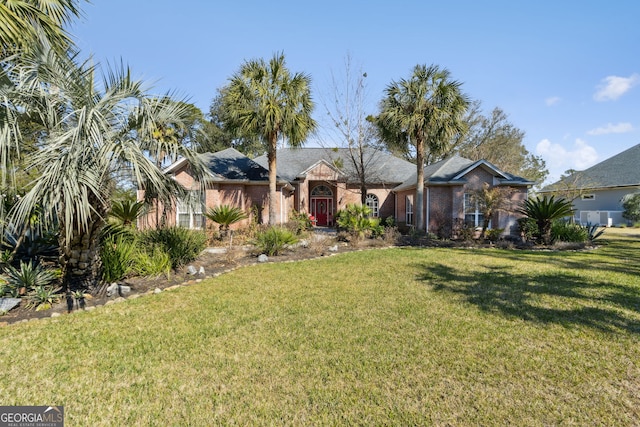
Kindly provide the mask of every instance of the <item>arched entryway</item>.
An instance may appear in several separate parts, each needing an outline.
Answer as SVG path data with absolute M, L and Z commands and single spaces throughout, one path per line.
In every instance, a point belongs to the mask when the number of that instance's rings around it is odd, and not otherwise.
M 321 226 L 328 226 L 333 225 L 333 192 L 327 185 L 318 185 L 312 189 L 310 200 L 311 204 L 310 209 L 310 213 L 316 218 L 316 225 Z

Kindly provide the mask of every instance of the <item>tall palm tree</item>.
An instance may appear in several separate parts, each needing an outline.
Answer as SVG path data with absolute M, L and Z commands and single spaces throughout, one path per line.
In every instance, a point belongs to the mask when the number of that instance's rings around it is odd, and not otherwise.
M 410 78 L 391 83 L 385 90 L 386 95 L 381 102 L 381 110 L 376 120 L 382 136 L 387 143 L 398 146 L 413 146 L 416 152 L 417 174 L 416 197 L 416 229 L 424 230 L 424 182 L 425 148 L 435 154 L 442 153 L 454 135 L 464 131 L 463 116 L 469 104 L 469 99 L 461 91 L 461 83 L 450 79 L 450 72 L 437 66 L 416 65 Z
M 233 75 L 228 86 L 221 91 L 224 95 L 223 103 L 227 112 L 227 126 L 241 135 L 259 137 L 267 149 L 269 170 L 269 225 L 276 224 L 276 180 L 277 176 L 276 165 L 276 153 L 278 141 L 283 138 L 290 146 L 296 147 L 301 146 L 305 140 L 315 129 L 317 125 L 311 114 L 314 107 L 310 90 L 311 80 L 308 75 L 301 73 L 291 74 L 286 66 L 284 54 L 278 53 L 268 63 L 261 59 L 248 61 L 243 64 L 238 72 Z
M 30 49 L 33 45 L 38 44 L 43 37 L 59 52 L 65 51 L 72 43 L 71 39 L 64 27 L 70 23 L 72 19 L 80 16 L 79 0 L 0 0 L 0 44 L 3 57 L 18 50 Z
M 33 181 L 31 188 L 15 206 L 9 216 L 14 223 L 22 223 L 36 205 L 40 207 L 45 222 L 59 225 L 60 259 L 65 282 L 69 290 L 80 288 L 94 289 L 98 282 L 99 258 L 98 254 L 99 236 L 111 207 L 110 195 L 118 170 L 128 167 L 137 183 L 144 183 L 146 189 L 157 194 L 178 196 L 183 190 L 179 185 L 163 174 L 152 159 L 162 152 L 171 158 L 187 157 L 197 173 L 203 170 L 199 159 L 177 142 L 153 138 L 154 132 L 168 124 L 179 127 L 186 115 L 183 103 L 171 101 L 169 97 L 151 97 L 143 87 L 143 83 L 132 79 L 126 66 L 107 71 L 100 82 L 96 76 L 98 69 L 85 63 L 78 64 L 72 57 L 58 55 L 55 51 L 44 46 L 31 54 L 25 55 L 15 71 L 8 74 L 13 80 L 12 85 L 0 86 L 0 97 L 11 101 L 3 105 L 5 114 L 0 116 L 0 152 L 10 151 L 19 145 L 20 134 L 12 110 L 26 111 L 39 118 L 45 129 L 40 142 L 41 148 L 31 154 L 28 161 L 40 174 Z

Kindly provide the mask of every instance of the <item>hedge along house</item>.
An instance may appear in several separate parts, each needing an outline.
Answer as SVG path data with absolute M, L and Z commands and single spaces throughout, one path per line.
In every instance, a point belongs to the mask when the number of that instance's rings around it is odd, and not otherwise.
M 250 218 L 234 225 L 237 229 L 251 222 L 268 223 L 268 182 L 267 155 L 250 159 L 231 147 L 220 152 L 203 154 L 203 158 L 208 167 L 209 176 L 203 186 L 192 178 L 188 163 L 184 160 L 178 161 L 166 169 L 176 181 L 192 192 L 191 202 L 178 200 L 175 206 L 157 206 L 138 222 L 142 228 L 158 225 L 159 212 L 164 210 L 165 224 L 196 228 L 205 227 L 204 214 L 208 208 L 226 204 L 237 207 L 250 214 Z M 279 224 L 287 222 L 294 210 L 314 216 L 317 226 L 335 226 L 335 214 L 347 205 L 361 202 L 360 180 L 348 149 L 302 148 L 286 148 L 277 151 L 277 208 Z M 471 200 L 470 194 L 486 182 L 491 186 L 512 187 L 511 202 L 517 204 L 526 198 L 528 188 L 532 183 L 499 170 L 484 160 L 476 162 L 456 156 L 425 167 L 425 213 L 427 231 L 441 232 L 458 222 L 466 222 L 472 226 L 482 226 L 482 217 L 475 202 Z M 372 209 L 372 216 L 382 218 L 392 217 L 402 226 L 412 226 L 415 212 L 416 165 L 377 149 L 364 150 L 357 166 L 363 165 L 366 184 L 366 204 Z M 516 214 L 499 212 L 492 223 L 513 233 Z M 139 201 L 145 194 L 139 190 Z
M 503 209 L 494 212 L 488 228 L 504 229 L 503 234 L 514 235 L 519 233 L 517 221 L 522 215 L 515 212 L 527 198 L 528 190 L 534 183 L 523 178 L 504 172 L 485 160 L 473 161 L 456 155 L 425 167 L 424 174 L 424 214 L 426 231 L 445 237 L 455 236 L 461 227 L 477 228 L 482 227 L 484 218 L 481 202 L 473 195 L 487 184 L 489 188 L 506 188 L 508 195 Z M 394 190 L 396 197 L 397 211 L 396 216 L 399 223 L 413 224 L 416 206 L 414 205 L 417 179 L 415 170 L 412 175 Z

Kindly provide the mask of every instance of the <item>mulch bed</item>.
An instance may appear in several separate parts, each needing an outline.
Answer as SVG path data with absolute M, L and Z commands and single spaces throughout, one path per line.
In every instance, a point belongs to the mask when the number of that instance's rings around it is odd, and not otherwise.
M 233 257 L 217 252 L 213 253 L 206 251 L 195 261 L 189 264 L 199 271 L 200 267 L 204 267 L 204 274 L 189 275 L 187 266 L 172 272 L 170 276 L 150 277 L 129 277 L 119 283 L 131 287 L 131 292 L 125 297 L 130 299 L 187 284 L 196 283 L 208 278 L 214 277 L 237 268 L 258 263 L 257 256 L 249 251 L 237 249 Z M 355 245 L 347 244 L 343 242 L 337 244 L 338 252 L 328 252 L 329 245 L 314 245 L 307 247 L 299 246 L 293 250 L 289 250 L 277 256 L 269 257 L 268 262 L 283 262 L 309 259 L 357 250 L 380 247 L 388 247 L 378 240 L 364 240 Z M 49 309 L 41 311 L 25 308 L 23 303 L 0 318 L 0 326 L 39 319 L 58 316 L 68 313 L 67 301 L 61 301 Z M 494 247 L 491 243 L 468 242 L 427 239 L 413 239 L 403 236 L 395 246 L 432 247 Z M 91 310 L 99 306 L 125 299 L 117 294 L 110 297 L 103 294 L 85 299 L 85 309 Z M 513 249 L 533 249 L 530 245 L 522 246 L 508 245 Z M 535 249 L 550 250 L 539 246 Z

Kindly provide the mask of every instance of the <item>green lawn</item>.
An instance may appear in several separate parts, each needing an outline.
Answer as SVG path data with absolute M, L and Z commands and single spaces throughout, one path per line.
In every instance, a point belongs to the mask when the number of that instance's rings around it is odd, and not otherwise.
M 249 267 L 188 287 L 67 316 L 0 328 L 0 387 L 3 405 L 64 405 L 67 426 L 230 425 L 640 425 L 640 238 L 610 233 L 609 245 L 587 252 L 530 252 L 483 249 L 404 248 L 356 252 L 316 260 Z

